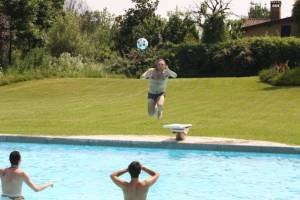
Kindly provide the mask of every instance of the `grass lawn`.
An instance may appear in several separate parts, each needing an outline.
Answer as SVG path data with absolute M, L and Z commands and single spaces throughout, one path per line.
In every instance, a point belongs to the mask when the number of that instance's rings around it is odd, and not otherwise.
M 24 82 L 0 87 L 0 133 L 33 134 L 40 135 L 74 135 L 113 134 L 150 134 L 165 135 L 170 134 L 168 130 L 163 129 L 162 125 L 166 123 L 193 123 L 190 134 L 196 136 L 214 136 L 275 141 L 293 144 L 300 144 L 300 87 L 281 87 L 277 88 L 258 82 L 258 77 L 248 78 L 222 78 L 200 79 L 182 79 L 170 80 L 167 95 L 164 116 L 163 120 L 159 121 L 155 118 L 148 118 L 146 110 L 147 81 L 128 79 L 50 79 Z

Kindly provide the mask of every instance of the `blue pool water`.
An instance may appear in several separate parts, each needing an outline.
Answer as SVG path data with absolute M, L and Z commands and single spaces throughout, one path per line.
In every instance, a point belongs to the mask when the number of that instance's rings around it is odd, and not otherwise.
M 21 151 L 23 158 L 21 167 L 31 175 L 33 180 L 38 183 L 43 183 L 49 180 L 54 180 L 55 186 L 40 193 L 34 193 L 25 186 L 24 196 L 29 200 L 123 200 L 122 192 L 110 181 L 109 173 L 126 167 L 132 160 L 139 160 L 146 166 L 160 172 L 161 176 L 157 184 L 152 187 L 148 196 L 148 200 L 214 200 L 218 199 L 227 200 L 249 199 L 284 200 L 293 200 L 300 199 L 300 156 L 294 155 L 260 154 L 181 150 L 170 150 L 138 148 L 99 147 L 83 146 L 55 145 L 7 143 L 0 143 L 0 166 L 5 167 L 9 165 L 8 160 L 9 153 L 14 150 Z M 125 179 L 129 180 L 129 176 L 125 175 Z M 143 173 L 142 178 L 148 177 Z

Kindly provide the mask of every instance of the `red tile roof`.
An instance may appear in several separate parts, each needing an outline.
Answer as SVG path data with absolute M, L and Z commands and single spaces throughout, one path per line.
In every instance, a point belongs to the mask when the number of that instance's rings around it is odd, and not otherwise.
M 261 24 L 267 22 L 271 21 L 269 20 L 271 19 L 246 19 L 243 24 L 242 27 L 245 28 L 251 26 L 258 25 L 256 24 Z

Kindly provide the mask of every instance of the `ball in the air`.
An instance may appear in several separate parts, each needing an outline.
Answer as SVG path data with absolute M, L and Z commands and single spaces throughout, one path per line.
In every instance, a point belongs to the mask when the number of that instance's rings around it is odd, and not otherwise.
M 137 40 L 137 48 L 143 50 L 144 50 L 148 47 L 148 43 L 147 39 L 143 38 L 141 38 Z

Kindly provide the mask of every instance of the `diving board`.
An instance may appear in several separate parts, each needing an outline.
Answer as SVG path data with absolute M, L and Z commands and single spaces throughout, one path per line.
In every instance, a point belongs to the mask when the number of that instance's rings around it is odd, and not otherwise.
M 163 126 L 163 128 L 170 129 L 172 133 L 176 134 L 176 140 L 181 141 L 179 140 L 184 140 L 186 135 L 187 135 L 189 130 L 192 126 L 192 124 L 167 124 Z

